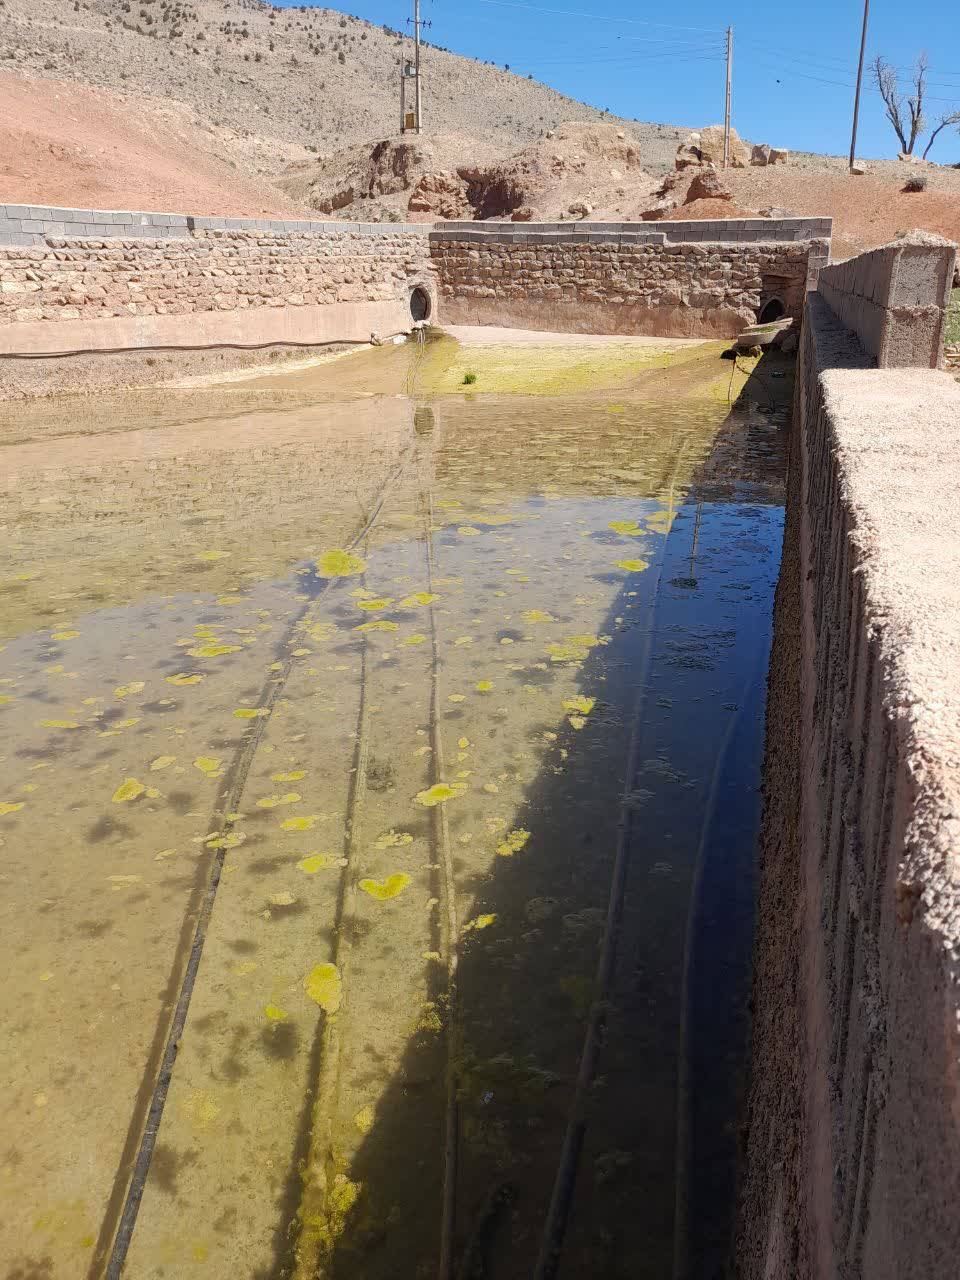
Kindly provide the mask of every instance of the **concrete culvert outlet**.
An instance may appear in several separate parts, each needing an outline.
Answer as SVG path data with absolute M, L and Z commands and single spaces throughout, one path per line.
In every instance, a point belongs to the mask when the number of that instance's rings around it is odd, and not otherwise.
M 762 303 L 758 315 L 758 323 L 767 323 L 781 319 L 786 315 L 786 307 L 783 301 L 780 297 L 775 296 L 767 299 Z
M 431 317 L 432 305 L 430 296 L 427 290 L 417 285 L 412 291 L 410 299 L 410 310 L 412 319 L 416 322 L 426 321 Z

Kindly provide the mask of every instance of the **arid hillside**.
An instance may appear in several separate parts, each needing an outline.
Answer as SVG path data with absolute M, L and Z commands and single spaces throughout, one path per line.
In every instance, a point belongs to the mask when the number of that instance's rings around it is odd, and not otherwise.
M 273 175 L 289 160 L 328 152 L 395 133 L 399 116 L 399 73 L 401 54 L 411 55 L 411 43 L 397 32 L 324 8 L 275 8 L 258 0 L 0 0 L 0 64 L 16 71 L 120 91 L 127 95 L 171 99 L 234 137 L 227 148 L 238 165 Z M 596 120 L 610 118 L 533 80 L 430 46 L 423 51 L 425 126 L 434 131 L 482 137 L 495 147 L 513 150 L 567 119 Z M 670 166 L 680 133 L 673 127 L 628 123 L 642 137 L 647 165 Z

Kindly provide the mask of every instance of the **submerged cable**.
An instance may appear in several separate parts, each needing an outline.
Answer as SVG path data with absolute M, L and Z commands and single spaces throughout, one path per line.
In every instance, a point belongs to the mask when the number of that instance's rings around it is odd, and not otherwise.
M 319 1232 L 308 1228 L 326 1220 L 328 1193 L 334 1172 L 333 1135 L 340 1082 L 343 1047 L 339 1013 L 323 1013 L 320 1067 L 312 1114 L 310 1149 L 304 1179 L 304 1191 L 297 1214 L 298 1237 L 294 1246 L 296 1280 L 314 1280 L 318 1271 L 321 1238 Z M 341 1005 L 346 1004 L 346 981 L 353 941 L 350 916 L 355 893 L 353 874 L 367 788 L 367 767 L 369 758 L 368 641 L 364 633 L 362 639 L 360 685 L 354 762 L 348 799 L 344 841 L 344 860 L 335 911 L 332 954 L 331 958 L 340 975 Z
M 127 1140 L 86 1280 L 119 1280 L 134 1230 L 199 967 L 229 844 L 217 841 L 207 883 L 203 889 L 192 934 L 186 937 L 187 946 L 178 948 L 170 983 L 177 993 L 166 1029 L 159 1025 L 157 1039 L 163 1046 L 146 1110 L 136 1109 L 131 1119 Z M 223 834 L 229 814 L 238 812 L 249 772 L 264 732 L 267 716 L 258 716 L 251 724 L 223 780 L 213 810 L 211 829 Z M 379 516 L 387 496 L 402 475 L 413 445 L 406 448 L 398 464 L 379 490 L 374 506 L 348 544 L 352 551 L 367 537 Z M 272 711 L 294 666 L 294 658 L 288 653 L 282 660 L 282 669 L 266 681 L 257 703 L 257 710 Z M 279 647 L 289 649 L 289 640 L 316 611 L 335 578 L 326 582 L 314 602 L 306 606 L 291 623 Z
M 459 1145 L 459 1116 L 457 1062 L 460 1049 L 458 977 L 459 961 L 459 929 L 456 904 L 456 890 L 448 820 L 445 805 L 440 802 L 433 809 L 433 830 L 440 857 L 445 921 L 444 936 L 444 955 L 447 976 L 446 1015 L 447 1052 L 443 1182 L 438 1280 L 452 1280 L 454 1272 L 454 1251 Z M 429 605 L 431 632 L 432 656 L 430 725 L 434 784 L 445 782 L 445 772 L 440 709 L 440 673 L 439 632 L 434 601 Z M 432 493 L 427 493 L 424 505 L 426 528 L 424 533 L 427 564 L 427 591 L 434 596 L 435 560 L 433 546 L 434 515 Z
M 605 1027 L 619 941 L 627 879 L 633 806 L 631 799 L 637 768 L 641 732 L 653 646 L 654 629 L 651 625 L 647 632 L 628 748 L 619 826 L 603 937 L 595 981 L 595 995 L 587 1022 L 572 1104 L 534 1274 L 534 1280 L 554 1280 L 558 1270 L 587 1126 L 586 1109 L 599 1058 L 602 1034 Z M 682 443 L 675 458 L 669 484 L 669 510 L 672 518 L 675 509 L 675 485 L 684 450 Z M 651 618 L 655 610 L 663 567 L 661 554 L 652 596 Z

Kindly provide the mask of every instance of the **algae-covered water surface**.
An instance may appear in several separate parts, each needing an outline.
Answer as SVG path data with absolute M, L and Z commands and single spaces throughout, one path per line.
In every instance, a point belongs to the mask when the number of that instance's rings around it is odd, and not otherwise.
M 136 1277 L 527 1280 L 531 1277 L 713 1277 L 723 1268 L 731 1229 L 746 1020 L 764 682 L 781 537 L 785 366 L 744 380 L 707 345 L 654 356 L 640 345 L 462 349 L 447 341 L 363 352 L 314 368 L 210 386 L 148 391 L 5 410 L 0 421 L 4 542 L 0 545 L 0 829 L 3 923 L 0 1276 L 7 1280 Z

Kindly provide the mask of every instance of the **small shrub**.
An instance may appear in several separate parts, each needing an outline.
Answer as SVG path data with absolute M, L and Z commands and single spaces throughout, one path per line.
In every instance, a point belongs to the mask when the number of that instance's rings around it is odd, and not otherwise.
M 909 177 L 903 187 L 903 191 L 907 193 L 918 193 L 923 191 L 927 188 L 928 182 L 926 175 L 916 174 Z
M 474 372 L 471 371 L 464 374 L 462 385 L 474 385 L 477 381 L 478 375 Z

